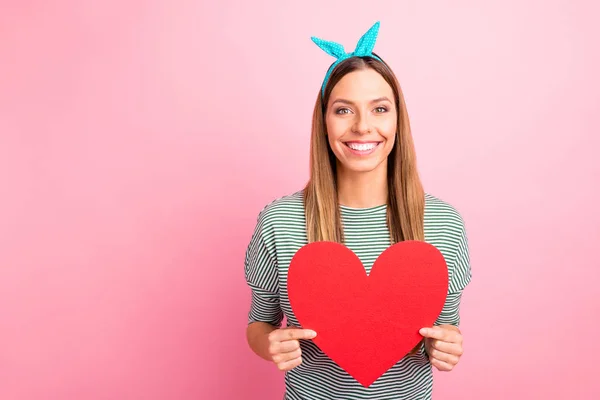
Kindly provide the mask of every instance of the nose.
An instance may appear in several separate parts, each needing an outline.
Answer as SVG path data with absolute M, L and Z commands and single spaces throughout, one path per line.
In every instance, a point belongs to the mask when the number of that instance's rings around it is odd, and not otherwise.
M 357 113 L 353 127 L 353 131 L 359 134 L 367 134 L 371 132 L 371 127 L 368 120 L 367 116 L 363 113 Z

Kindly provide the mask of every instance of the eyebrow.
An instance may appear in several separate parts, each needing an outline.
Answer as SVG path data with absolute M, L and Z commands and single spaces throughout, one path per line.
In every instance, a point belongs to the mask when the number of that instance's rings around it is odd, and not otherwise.
M 332 102 L 332 105 L 336 103 L 341 103 L 351 105 L 355 104 L 351 101 L 346 99 L 339 98 L 341 99 L 336 99 L 336 100 Z M 377 103 L 383 101 L 387 101 L 391 103 L 391 101 L 388 97 L 384 96 L 382 97 L 381 97 L 371 100 L 370 103 Z

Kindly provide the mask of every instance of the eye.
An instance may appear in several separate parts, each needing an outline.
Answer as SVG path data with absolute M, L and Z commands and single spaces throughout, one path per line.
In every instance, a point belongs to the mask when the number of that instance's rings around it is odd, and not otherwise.
M 380 113 L 384 113 L 387 112 L 387 108 L 383 106 L 379 106 L 381 107 L 377 107 L 375 110 Z
M 347 108 L 339 108 L 336 110 L 336 114 L 345 114 L 350 112 L 351 111 Z

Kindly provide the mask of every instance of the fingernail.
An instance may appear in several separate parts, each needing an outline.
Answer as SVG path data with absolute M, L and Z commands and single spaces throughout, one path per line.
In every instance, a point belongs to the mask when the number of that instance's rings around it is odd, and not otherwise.
M 429 329 L 427 328 L 421 328 L 419 332 L 422 335 L 427 335 L 429 333 Z
M 315 331 L 311 330 L 308 331 L 310 337 L 313 338 L 317 336 L 317 333 Z

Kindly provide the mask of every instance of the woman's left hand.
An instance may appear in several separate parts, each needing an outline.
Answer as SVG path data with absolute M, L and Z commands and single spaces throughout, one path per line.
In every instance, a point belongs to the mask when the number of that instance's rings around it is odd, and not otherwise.
M 419 332 L 425 339 L 425 349 L 429 357 L 431 364 L 435 366 L 439 371 L 451 371 L 457 364 L 463 353 L 463 338 L 459 329 L 453 325 L 440 325 L 429 328 L 422 328 Z

